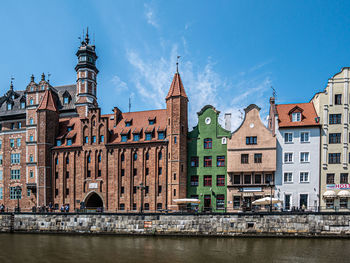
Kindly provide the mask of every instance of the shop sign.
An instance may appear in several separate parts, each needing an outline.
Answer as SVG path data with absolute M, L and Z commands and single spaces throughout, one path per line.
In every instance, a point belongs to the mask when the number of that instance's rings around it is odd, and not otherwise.
M 97 189 L 98 188 L 98 184 L 96 183 L 89 183 L 89 189 Z
M 260 187 L 249 187 L 245 188 L 241 188 L 241 191 L 244 192 L 261 192 L 262 190 L 262 188 Z
M 328 186 L 327 184 L 327 189 L 350 189 L 350 184 L 329 184 Z

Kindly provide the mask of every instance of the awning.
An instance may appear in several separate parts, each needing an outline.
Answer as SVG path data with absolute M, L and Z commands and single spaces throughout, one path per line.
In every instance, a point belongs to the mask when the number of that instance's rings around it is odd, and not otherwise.
M 331 190 L 326 191 L 323 195 L 323 197 L 328 198 L 335 198 L 337 196 L 335 192 Z
M 174 199 L 173 201 L 177 204 L 184 204 L 195 203 L 199 204 L 200 202 L 200 200 L 199 199 L 191 198 L 185 198 L 183 199 Z
M 350 198 L 350 192 L 346 190 L 342 190 L 338 192 L 337 196 L 339 197 L 346 198 Z

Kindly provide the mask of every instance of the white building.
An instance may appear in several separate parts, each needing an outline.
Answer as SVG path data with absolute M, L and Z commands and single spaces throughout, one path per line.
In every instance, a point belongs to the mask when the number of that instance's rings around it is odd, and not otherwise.
M 275 197 L 283 201 L 283 209 L 288 210 L 295 208 L 310 210 L 316 210 L 319 205 L 320 159 L 320 128 L 319 119 L 314 108 L 313 103 L 285 104 L 275 105 L 274 97 L 270 99 L 271 105 L 270 109 L 269 128 L 274 131 L 277 139 L 277 164 L 275 184 L 276 186 L 275 193 Z

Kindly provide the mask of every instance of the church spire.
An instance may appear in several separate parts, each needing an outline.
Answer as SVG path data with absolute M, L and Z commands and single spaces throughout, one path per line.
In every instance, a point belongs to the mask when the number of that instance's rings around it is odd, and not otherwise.
M 170 99 L 172 97 L 183 97 L 187 99 L 188 100 L 181 78 L 179 72 L 177 71 L 174 76 L 168 93 L 166 97 L 166 100 Z

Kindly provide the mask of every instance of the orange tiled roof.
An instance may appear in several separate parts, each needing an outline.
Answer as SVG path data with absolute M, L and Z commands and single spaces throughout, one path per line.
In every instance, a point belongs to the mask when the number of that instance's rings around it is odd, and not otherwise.
M 46 90 L 42 100 L 38 108 L 38 110 L 49 110 L 57 112 L 57 107 L 54 99 L 52 93 L 52 92 L 50 88 Z
M 166 100 L 170 98 L 170 97 L 177 96 L 182 96 L 186 98 L 187 98 L 187 96 L 181 80 L 180 74 L 179 73 L 175 73 L 173 80 L 171 84 L 171 86 L 168 93 L 166 97 Z
M 279 123 L 279 127 L 288 127 L 311 126 L 316 126 L 321 125 L 317 121 L 318 117 L 313 104 L 314 103 L 310 102 L 308 103 L 286 104 L 280 104 L 276 105 L 277 114 L 278 114 Z M 297 122 L 292 122 L 292 118 L 291 115 L 294 111 L 297 112 L 301 112 L 302 118 L 301 116 L 301 121 Z

